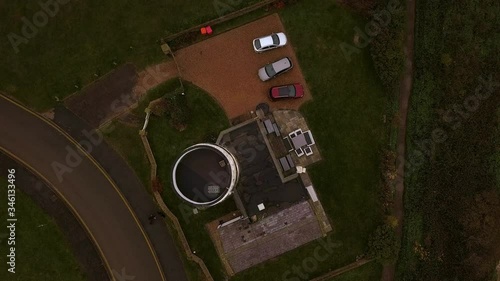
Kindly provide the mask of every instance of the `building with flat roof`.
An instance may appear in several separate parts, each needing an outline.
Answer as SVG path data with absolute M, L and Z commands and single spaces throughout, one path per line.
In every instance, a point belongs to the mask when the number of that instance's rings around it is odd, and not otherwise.
M 305 167 L 321 159 L 319 152 L 313 141 L 303 144 L 304 150 L 308 148 L 311 152 L 299 153 L 286 145 L 297 145 L 292 134 L 299 132 L 309 133 L 308 127 L 300 113 L 294 111 L 283 110 L 272 113 L 260 111 L 260 116 L 252 118 L 221 132 L 215 144 L 205 143 L 194 145 L 186 149 L 177 160 L 172 171 L 173 186 L 177 194 L 185 201 L 196 207 L 208 207 L 218 204 L 232 195 L 243 218 L 254 222 L 311 198 L 311 191 L 318 202 L 310 182 L 304 183 L 299 173 L 305 173 Z
M 262 133 L 257 120 L 253 120 L 238 127 L 234 127 L 222 132 L 219 138 L 218 144 L 228 149 L 237 160 L 241 169 L 240 179 L 234 193 L 236 203 L 243 215 L 255 221 L 259 219 L 262 215 L 267 215 L 277 212 L 294 204 L 308 199 L 308 194 L 299 177 L 295 176 L 285 181 L 281 178 L 275 162 L 272 157 L 268 146 L 265 141 L 265 137 Z

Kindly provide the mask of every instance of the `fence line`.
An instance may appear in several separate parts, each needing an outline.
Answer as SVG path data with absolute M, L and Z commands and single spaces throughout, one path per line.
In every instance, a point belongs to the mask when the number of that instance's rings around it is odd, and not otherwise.
M 228 14 L 217 18 L 187 29 L 174 34 L 168 36 L 162 39 L 163 41 L 168 42 L 173 40 L 181 36 L 191 32 L 198 31 L 203 27 L 210 26 L 222 23 L 233 19 L 243 15 L 254 11 L 265 6 L 281 0 L 266 0 L 259 2 Z

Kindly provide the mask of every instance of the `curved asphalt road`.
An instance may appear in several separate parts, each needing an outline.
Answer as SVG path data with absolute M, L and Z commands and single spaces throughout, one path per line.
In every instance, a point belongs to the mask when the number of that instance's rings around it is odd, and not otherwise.
M 81 163 L 74 167 L 72 172 L 65 173 L 61 183 L 51 165 L 55 162 L 67 165 L 68 147 L 76 150 L 75 145 L 70 139 L 44 121 L 16 105 L 0 95 L 0 149 L 14 157 L 47 181 L 57 191 L 76 213 L 83 224 L 88 230 L 103 258 L 108 270 L 113 272 L 113 279 L 118 281 L 125 280 L 147 281 L 166 280 L 155 253 L 147 236 L 123 197 L 114 184 L 103 170 L 89 157 L 85 156 L 81 157 Z

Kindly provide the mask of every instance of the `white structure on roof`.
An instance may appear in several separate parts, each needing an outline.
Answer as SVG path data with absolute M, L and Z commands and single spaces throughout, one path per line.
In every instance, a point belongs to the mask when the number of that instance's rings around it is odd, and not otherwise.
M 239 178 L 239 166 L 234 156 L 226 149 L 220 146 L 209 143 L 200 143 L 187 148 L 177 160 L 172 171 L 172 178 L 174 190 L 182 199 L 191 204 L 198 207 L 207 207 L 215 205 L 227 199 L 233 192 Z
M 302 173 L 306 173 L 306 168 L 301 166 L 297 166 L 296 169 L 297 169 L 297 173 L 301 174 Z
M 257 204 L 259 205 L 257 206 L 260 212 L 261 211 L 265 209 L 265 206 L 262 202 L 261 204 Z

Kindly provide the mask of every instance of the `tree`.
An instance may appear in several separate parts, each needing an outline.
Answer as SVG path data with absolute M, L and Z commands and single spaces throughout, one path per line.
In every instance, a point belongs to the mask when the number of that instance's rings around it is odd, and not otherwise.
M 391 263 L 395 261 L 397 257 L 399 251 L 400 245 L 399 240 L 393 228 L 389 225 L 385 224 L 379 226 L 370 237 L 368 244 L 369 245 L 368 254 L 369 257 L 376 259 L 382 263 Z
M 180 131 L 184 130 L 186 128 L 189 121 L 189 107 L 188 107 L 186 95 L 184 93 L 176 94 L 169 95 L 165 98 L 167 111 L 166 109 L 167 116 L 170 120 L 171 125 L 175 128 Z

